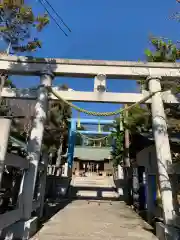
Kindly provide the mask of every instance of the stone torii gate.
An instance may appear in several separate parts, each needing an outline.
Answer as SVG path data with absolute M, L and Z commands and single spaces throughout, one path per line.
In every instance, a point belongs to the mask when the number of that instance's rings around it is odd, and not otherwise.
M 70 120 L 70 122 L 69 139 L 68 153 L 67 158 L 68 165 L 71 169 L 72 168 L 73 162 L 74 151 L 75 145 L 75 139 L 77 132 L 77 125 L 78 119 L 74 118 Z M 108 135 L 111 133 L 109 132 L 103 132 L 99 133 L 98 131 L 88 131 L 78 130 L 79 133 L 87 135 L 89 134 L 94 135 L 100 134 L 103 135 Z M 81 119 L 81 124 L 88 124 L 97 125 L 99 124 L 99 120 L 97 119 Z M 113 120 L 101 120 L 101 124 L 106 125 L 111 124 L 111 125 L 113 124 Z
M 72 168 L 74 159 L 74 155 L 76 138 L 77 134 L 83 134 L 84 136 L 91 135 L 100 135 L 107 136 L 111 134 L 111 132 L 107 132 L 101 131 L 103 132 L 99 132 L 96 130 L 92 131 L 84 130 L 78 130 L 77 127 L 79 119 L 73 118 L 68 121 L 70 121 L 69 138 L 68 142 L 69 142 L 68 146 L 67 163 L 65 170 L 67 176 L 69 171 L 71 175 L 72 173 Z M 98 125 L 99 123 L 103 125 L 111 125 L 113 124 L 113 120 L 103 120 L 99 121 L 98 119 L 81 119 L 80 122 L 80 124 L 94 125 Z
M 32 130 L 28 146 L 29 152 L 30 166 L 25 175 L 23 187 L 23 212 L 22 219 L 27 220 L 31 217 L 32 205 L 32 197 L 34 190 L 38 164 L 40 156 L 44 127 L 44 122 L 46 118 L 48 99 L 56 99 L 51 93 L 48 98 L 48 90 L 45 86 L 51 86 L 52 81 L 55 76 L 63 76 L 85 78 L 95 78 L 94 91 L 90 92 L 73 91 L 73 92 L 58 91 L 58 88 L 53 88 L 61 97 L 69 101 L 92 102 L 125 103 L 129 104 L 137 102 L 145 97 L 146 103 L 151 104 L 152 114 L 152 123 L 155 140 L 159 178 L 163 205 L 164 219 L 167 229 L 169 225 L 172 225 L 174 218 L 174 211 L 173 206 L 172 191 L 169 177 L 172 161 L 168 136 L 167 131 L 167 127 L 163 105 L 163 101 L 167 103 L 180 103 L 169 91 L 161 93 L 161 81 L 178 79 L 180 76 L 180 63 L 155 63 L 133 62 L 107 61 L 81 60 L 57 59 L 40 59 L 24 57 L 8 56 L 2 56 L 0 59 L 0 71 L 5 72 L 9 75 L 19 75 L 40 76 L 41 82 L 36 92 L 28 89 L 8 89 L 4 88 L 2 92 L 2 97 L 11 98 L 36 99 L 34 126 Z M 149 90 L 141 93 L 118 93 L 106 92 L 106 79 L 144 79 L 148 82 Z M 4 139 L 0 143 L 1 145 L 6 147 L 8 139 L 8 129 L 4 135 Z M 0 150 L 0 159 L 2 163 L 5 157 L 5 152 L 2 147 Z M 151 94 L 149 98 L 147 96 Z

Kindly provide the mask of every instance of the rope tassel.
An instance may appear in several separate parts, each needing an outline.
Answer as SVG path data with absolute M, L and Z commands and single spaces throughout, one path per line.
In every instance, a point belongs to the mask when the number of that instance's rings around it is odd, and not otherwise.
M 98 125 L 98 133 L 101 133 L 101 129 L 100 120 L 99 118 Z
M 80 112 L 78 112 L 78 119 L 77 124 L 77 128 L 81 128 L 80 116 Z

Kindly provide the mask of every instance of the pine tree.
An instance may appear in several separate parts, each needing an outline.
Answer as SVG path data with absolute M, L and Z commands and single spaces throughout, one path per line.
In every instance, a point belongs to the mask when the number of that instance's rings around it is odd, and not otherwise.
M 3 54 L 9 54 L 10 51 L 13 51 L 13 53 L 34 51 L 42 46 L 41 42 L 38 38 L 34 38 L 31 36 L 32 28 L 36 28 L 38 33 L 49 23 L 49 19 L 47 14 L 40 16 L 35 17 L 33 13 L 32 8 L 24 5 L 24 0 L 2 0 L 0 6 L 0 36 L 4 42 L 8 45 L 7 50 L 0 53 Z M 8 78 L 7 74 L 1 71 L 0 76 L 0 107 L 2 100 L 2 95 L 1 97 L 3 87 L 11 84 L 12 88 L 12 82 Z
M 113 126 L 114 124 L 114 129 L 111 134 L 114 142 L 113 147 L 113 149 L 111 153 L 112 157 L 112 161 L 113 165 L 115 168 L 120 164 L 122 165 L 124 160 L 124 153 L 125 155 L 124 148 L 124 132 L 120 131 L 120 120 L 119 118 L 115 119 Z
M 173 44 L 172 41 L 168 40 L 163 40 L 160 38 L 153 38 L 153 37 L 150 39 L 153 47 L 153 50 L 147 49 L 145 52 L 148 61 L 153 62 L 170 62 L 174 63 L 180 59 L 180 50 L 178 46 L 178 44 Z M 169 131 L 179 131 L 180 127 L 179 117 L 180 115 L 180 110 L 178 106 L 173 104 L 164 104 L 165 110 L 167 116 L 168 122 Z M 171 90 L 171 91 L 177 98 L 180 91 L 180 82 L 177 78 L 177 80 L 170 81 L 170 80 L 161 82 L 162 90 L 166 91 L 167 90 Z M 145 82 L 144 81 L 145 89 L 147 86 Z
M 175 62 L 180 59 L 180 50 L 177 44 L 173 44 L 171 40 L 162 40 L 161 38 L 157 38 L 151 37 L 150 40 L 153 49 L 146 49 L 145 52 L 146 58 L 148 62 Z M 130 130 L 130 134 L 145 132 L 149 131 L 152 127 L 151 126 L 151 111 L 149 106 L 142 105 L 136 106 L 132 108 L 128 111 L 128 116 L 125 120 L 124 127 Z M 180 111 L 179 106 L 172 104 L 164 104 L 165 110 L 167 116 L 168 130 L 170 132 L 175 132 L 180 130 L 180 123 L 179 119 L 180 115 Z M 121 146 L 123 145 L 123 141 L 122 134 L 119 133 L 118 118 L 114 124 L 114 128 L 118 130 L 112 134 L 113 136 L 120 140 L 117 141 L 118 147 L 114 150 L 113 156 L 115 161 L 122 159 L 123 153 Z M 177 80 L 172 81 L 162 81 L 161 85 L 163 90 L 167 90 L 171 89 L 172 93 L 176 95 L 180 92 L 180 82 Z M 148 90 L 147 80 L 142 80 L 137 83 L 139 83 L 143 89 Z
M 5 42 L 6 42 L 9 47 L 8 51 L 9 49 L 13 50 L 14 53 L 19 52 L 34 51 L 38 48 L 41 48 L 42 44 L 40 40 L 39 39 L 35 37 L 34 39 L 32 35 L 31 36 L 32 28 L 36 28 L 37 32 L 40 32 L 49 22 L 49 18 L 47 14 L 45 13 L 44 15 L 36 17 L 33 13 L 32 8 L 28 6 L 22 4 L 21 1 L 9 1 L 3 0 L 3 4 L 0 5 L 0 17 L 1 15 L 0 22 L 0 35 Z
M 163 40 L 160 38 L 150 37 L 150 42 L 152 47 L 145 50 L 145 52 L 146 60 L 149 62 L 168 62 L 175 63 L 176 61 L 180 59 L 180 50 L 178 46 L 178 44 L 174 44 L 171 40 Z M 180 92 L 180 83 L 178 79 L 176 80 L 173 81 L 173 82 L 169 80 L 167 81 L 162 81 L 161 86 L 162 86 L 162 90 L 167 90 L 171 89 L 172 93 L 176 94 Z M 147 80 L 141 80 L 136 82 L 141 86 L 141 89 L 148 90 Z

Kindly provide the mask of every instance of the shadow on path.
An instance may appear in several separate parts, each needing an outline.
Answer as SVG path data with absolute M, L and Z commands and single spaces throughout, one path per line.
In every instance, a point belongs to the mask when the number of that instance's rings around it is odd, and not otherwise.
M 121 199 L 116 196 L 104 196 L 104 192 L 111 195 L 111 193 L 116 193 L 116 189 L 113 187 L 101 187 L 77 186 L 79 187 L 70 186 L 66 196 L 60 198 L 55 200 L 50 200 L 45 203 L 43 216 L 39 222 L 38 231 L 44 226 L 46 222 L 47 222 L 57 213 L 63 209 L 69 204 L 73 202 L 72 201 L 76 200 L 99 201 L 123 201 L 123 199 Z M 85 191 L 85 195 L 78 196 L 78 192 L 80 192 L 81 191 Z M 94 194 L 91 193 L 96 193 L 94 197 Z
M 57 213 L 63 209 L 69 204 L 72 202 L 72 199 L 67 196 L 65 197 L 60 198 L 62 199 L 51 200 L 47 201 L 44 206 L 44 211 L 43 216 L 40 220 L 38 224 L 37 232 L 39 232 L 50 219 Z

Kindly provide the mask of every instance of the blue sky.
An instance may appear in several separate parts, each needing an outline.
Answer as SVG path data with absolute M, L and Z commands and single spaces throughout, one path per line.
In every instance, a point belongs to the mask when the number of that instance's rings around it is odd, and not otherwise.
M 52 5 L 70 27 L 72 31 L 68 38 L 64 36 L 52 20 L 48 27 L 44 31 L 38 35 L 43 43 L 43 48 L 37 51 L 34 55 L 38 56 L 47 57 L 85 59 L 123 60 L 144 60 L 144 49 L 149 46 L 148 35 L 152 33 L 157 36 L 164 36 L 176 41 L 179 37 L 180 26 L 178 22 L 170 20 L 170 16 L 180 8 L 175 0 L 153 0 L 149 1 L 139 0 L 134 1 L 106 0 L 93 0 L 89 1 L 79 0 L 50 0 Z M 94 82 L 90 79 L 77 79 L 57 78 L 53 84 L 65 83 L 75 90 L 92 90 Z M 108 91 L 131 92 L 137 92 L 137 85 L 132 81 L 124 81 L 110 80 L 108 83 Z M 78 105 L 90 110 L 101 111 L 110 111 L 117 109 L 118 105 L 104 104 L 77 103 Z M 18 87 L 26 87 L 38 84 L 38 78 L 15 77 L 15 82 Z M 37 14 L 45 12 L 43 8 L 37 0 L 27 0 Z

